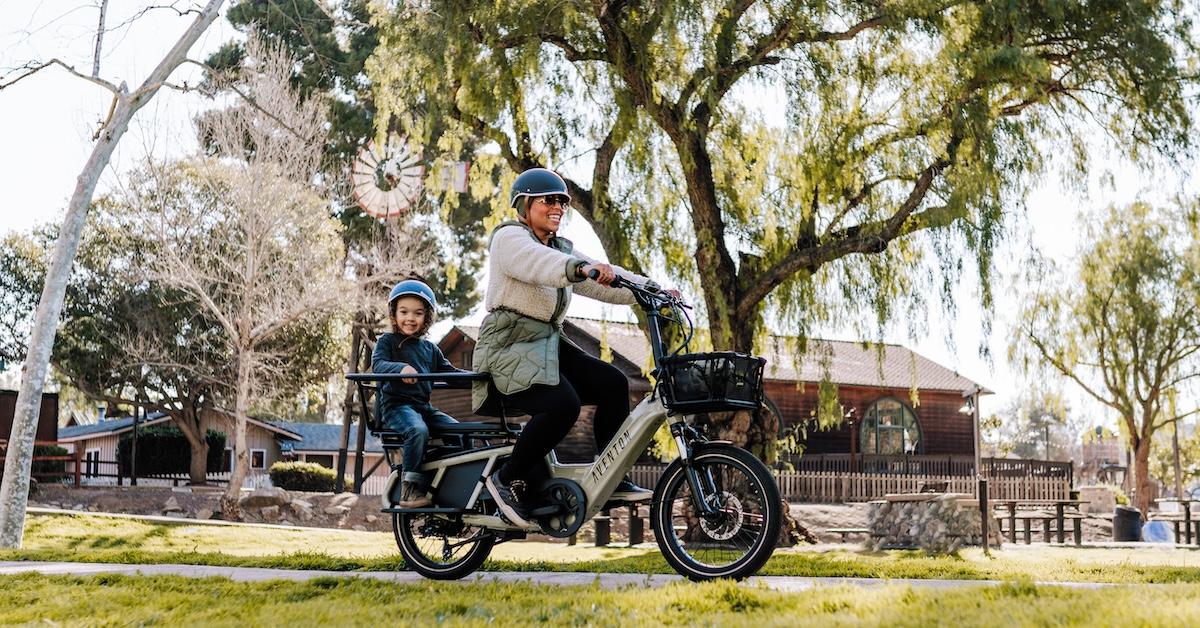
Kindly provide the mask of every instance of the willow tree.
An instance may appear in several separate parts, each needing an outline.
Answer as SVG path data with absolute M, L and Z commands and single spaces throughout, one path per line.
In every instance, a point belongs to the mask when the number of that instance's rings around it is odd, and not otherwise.
M 834 323 L 877 332 L 904 313 L 923 309 L 922 293 L 948 292 L 964 261 L 973 260 L 985 277 L 1006 209 L 1015 207 L 1031 175 L 1044 168 L 1046 146 L 1075 143 L 1079 126 L 1102 126 L 1128 150 L 1186 146 L 1189 122 L 1182 93 L 1183 57 L 1195 53 L 1181 2 L 1094 0 L 1075 2 L 813 0 L 635 1 L 530 0 L 498 3 L 432 1 L 377 6 L 381 44 L 368 64 L 382 118 L 397 116 L 417 135 L 435 120 L 453 120 L 460 137 L 486 137 L 493 145 L 475 164 L 499 160 L 512 172 L 544 165 L 567 173 L 574 210 L 594 228 L 610 260 L 639 272 L 660 268 L 701 294 L 713 347 L 751 352 L 770 321 L 802 339 L 817 325 Z M 494 198 L 494 222 L 507 212 L 507 180 L 475 182 L 475 194 Z M 726 434 L 752 446 L 775 434 L 768 424 Z
M 1154 437 L 1160 431 L 1197 411 L 1174 403 L 1177 391 L 1200 378 L 1200 212 L 1196 208 L 1157 210 L 1139 202 L 1129 207 L 1114 207 L 1087 227 L 1087 243 L 1076 278 L 1066 278 L 1042 264 L 1033 265 L 1026 299 L 1013 352 L 1030 371 L 1048 370 L 1062 374 L 1120 417 L 1127 446 L 1134 452 L 1135 504 L 1145 513 L 1150 505 L 1150 458 Z

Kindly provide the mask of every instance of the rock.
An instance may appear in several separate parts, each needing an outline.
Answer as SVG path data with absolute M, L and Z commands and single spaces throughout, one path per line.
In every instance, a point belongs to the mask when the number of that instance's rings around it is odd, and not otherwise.
M 288 505 L 290 509 L 300 521 L 308 521 L 312 519 L 314 515 L 313 507 L 311 503 L 303 500 L 295 500 Z
M 359 524 L 352 525 L 352 529 L 358 531 L 366 531 L 366 529 L 363 525 Z
M 353 493 L 341 493 L 331 496 L 329 503 L 331 505 L 343 507 L 348 509 L 352 508 L 357 503 L 359 496 Z
M 81 504 L 74 504 L 70 509 L 74 511 L 83 511 L 85 507 Z
M 195 512 L 195 518 L 201 520 L 207 520 L 212 518 L 214 514 L 214 510 L 203 508 Z
M 377 515 L 372 514 L 368 514 L 365 518 L 368 523 L 375 523 L 378 519 Z
M 256 489 L 244 496 L 239 500 L 239 504 L 243 509 L 248 508 L 255 509 L 270 506 L 280 507 L 288 503 L 291 499 L 285 490 L 276 487 L 268 488 Z
M 289 519 L 284 519 L 280 521 L 281 526 L 282 525 L 290 526 L 294 525 Z
M 339 516 L 344 515 L 349 509 L 348 507 L 336 505 L 331 505 L 324 508 L 323 511 L 326 515 Z
M 163 506 L 162 511 L 164 513 L 174 513 L 183 512 L 184 509 L 181 507 L 174 495 L 171 495 L 166 501 Z
M 90 505 L 86 507 L 89 512 L 96 512 L 99 510 L 97 506 L 93 505 Z
M 280 512 L 280 506 L 265 506 L 260 509 L 260 513 L 264 521 L 270 521 L 278 519 Z

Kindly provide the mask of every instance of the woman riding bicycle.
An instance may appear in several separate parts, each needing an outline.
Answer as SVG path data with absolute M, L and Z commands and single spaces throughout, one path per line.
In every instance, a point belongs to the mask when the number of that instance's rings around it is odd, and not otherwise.
M 640 285 L 651 280 L 574 251 L 572 242 L 556 235 L 570 198 L 564 179 L 548 169 L 536 168 L 524 171 L 513 184 L 510 201 L 520 220 L 502 223 L 491 233 L 489 275 L 485 304 L 488 314 L 482 324 L 473 359 L 475 371 L 491 374 L 491 383 L 475 382 L 473 390 L 473 410 L 478 412 L 502 399 L 506 406 L 518 408 L 531 416 L 517 440 L 508 463 L 487 478 L 486 485 L 506 519 L 522 527 L 530 526 L 522 499 L 528 481 L 549 452 L 566 436 L 579 416 L 581 405 L 595 405 L 594 434 L 598 450 L 602 452 L 630 412 L 628 382 L 620 370 L 582 351 L 562 335 L 562 324 L 573 292 L 610 303 L 630 305 L 636 303 L 630 290 L 608 287 L 617 275 Z M 627 476 L 611 498 L 615 501 L 640 501 L 650 498 L 651 491 L 638 487 Z M 596 281 L 583 281 L 592 270 L 598 273 Z

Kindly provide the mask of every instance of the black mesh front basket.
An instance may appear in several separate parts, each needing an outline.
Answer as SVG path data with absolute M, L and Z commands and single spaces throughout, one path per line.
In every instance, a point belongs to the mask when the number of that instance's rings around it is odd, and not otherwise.
M 661 387 L 664 405 L 674 413 L 700 413 L 757 409 L 761 404 L 763 387 L 762 374 L 765 363 L 764 358 L 731 352 L 715 352 L 672 356 L 663 359 Z

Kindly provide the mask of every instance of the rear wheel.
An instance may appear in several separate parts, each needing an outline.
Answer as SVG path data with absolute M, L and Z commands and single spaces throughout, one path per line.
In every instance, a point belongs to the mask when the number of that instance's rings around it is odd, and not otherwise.
M 424 577 L 441 580 L 459 579 L 476 571 L 488 557 L 495 543 L 495 536 L 488 530 L 441 517 L 421 514 L 407 514 L 393 513 L 393 530 L 400 551 L 408 566 Z
M 677 572 L 692 580 L 719 578 L 741 579 L 757 572 L 773 552 L 782 516 L 778 488 L 769 470 L 762 462 L 743 449 L 726 445 L 710 445 L 697 448 L 692 465 L 699 481 L 701 498 L 714 507 L 712 515 L 702 515 L 695 506 L 692 488 L 682 461 L 678 460 L 669 465 L 658 482 L 652 504 L 652 523 L 659 547 L 667 561 Z

